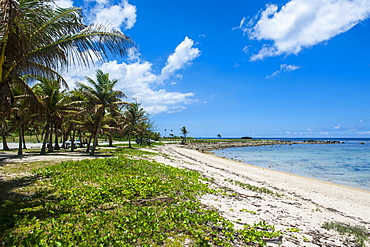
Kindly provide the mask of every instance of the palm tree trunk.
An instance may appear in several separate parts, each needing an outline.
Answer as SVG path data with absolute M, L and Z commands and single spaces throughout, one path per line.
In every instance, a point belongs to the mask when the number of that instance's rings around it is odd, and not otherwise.
M 39 143 L 40 141 L 38 135 L 38 130 L 35 130 L 36 142 Z
M 10 150 L 7 144 L 6 138 L 6 134 L 4 130 L 2 133 L 3 145 L 3 150 L 5 151 L 9 151 Z
M 74 152 L 75 146 L 75 141 L 74 143 L 75 138 L 75 134 L 76 130 L 74 129 L 72 134 L 71 145 L 71 152 Z
M 44 132 L 44 138 L 43 143 L 40 154 L 43 155 L 47 154 L 46 153 L 46 143 L 48 138 L 49 130 L 49 122 L 48 122 L 45 127 Z
M 131 148 L 131 132 L 130 132 L 128 137 L 129 143 L 129 148 Z
M 25 135 L 24 126 L 21 126 L 22 130 L 22 137 L 23 149 L 27 149 L 25 139 Z
M 83 140 L 81 131 L 79 128 L 78 133 L 79 139 L 77 140 L 80 140 L 79 148 L 82 148 L 83 146 Z
M 58 126 L 59 125 L 55 124 L 55 141 L 54 150 L 60 150 L 59 142 L 58 138 L 59 140 Z
M 86 153 L 89 153 L 90 149 L 91 141 L 93 137 L 93 135 L 92 133 L 89 137 L 87 145 Z
M 68 140 L 68 137 L 70 133 L 72 127 L 72 123 L 70 124 L 69 125 L 69 126 L 67 130 L 63 131 L 62 136 L 63 136 L 62 139 L 63 139 L 62 148 L 66 148 L 65 142 Z
M 18 122 L 19 138 L 19 143 L 18 154 L 19 156 L 23 155 L 22 146 L 23 142 L 23 138 L 22 137 L 23 135 L 23 131 L 21 126 L 19 122 Z
M 109 145 L 107 146 L 112 147 L 113 147 L 113 139 L 112 134 L 108 133 L 109 141 Z
M 95 154 L 95 150 L 98 142 L 98 138 L 101 126 L 101 123 L 103 118 L 103 114 L 101 114 L 97 119 L 97 126 L 94 134 L 93 145 L 92 149 L 90 153 L 90 155 L 94 155 Z
M 49 125 L 49 143 L 48 150 L 49 154 L 51 152 L 53 152 L 53 139 L 52 141 L 53 133 L 53 124 L 52 121 Z
M 7 144 L 6 137 L 6 127 L 4 122 L 2 122 L 1 130 L 2 134 L 3 144 L 3 149 L 4 151 L 8 151 L 10 150 Z

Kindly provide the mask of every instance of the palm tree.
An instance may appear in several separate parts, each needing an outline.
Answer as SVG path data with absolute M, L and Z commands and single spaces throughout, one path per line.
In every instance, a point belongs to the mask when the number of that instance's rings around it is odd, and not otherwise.
M 3 142 L 3 149 L 4 151 L 8 151 L 10 150 L 7 144 L 7 142 L 6 138 L 8 134 L 9 130 L 8 125 L 8 121 L 10 117 L 11 107 L 12 103 L 11 103 L 10 99 L 8 99 L 1 102 L 0 100 L 0 130 Z
M 34 92 L 38 96 L 40 101 L 42 102 L 43 110 L 46 120 L 45 132 L 41 154 L 45 154 L 46 143 L 49 138 L 49 143 L 48 152 L 53 152 L 53 147 L 52 143 L 53 131 L 55 134 L 55 142 L 58 143 L 58 131 L 62 123 L 63 117 L 66 114 L 74 110 L 67 92 L 65 90 L 61 90 L 61 86 L 59 82 L 55 80 L 51 80 L 47 78 L 43 77 L 39 79 L 39 83 L 35 84 L 33 88 Z
M 116 134 L 120 133 L 120 120 L 122 117 L 120 113 L 121 112 L 115 112 L 113 113 L 109 113 L 105 116 L 102 128 L 104 134 L 108 136 L 109 142 L 108 146 L 111 147 L 113 147 L 113 135 Z
M 92 148 L 90 154 L 94 155 L 96 146 L 98 141 L 98 137 L 101 129 L 101 125 L 104 117 L 107 111 L 114 112 L 118 111 L 118 107 L 127 104 L 120 99 L 127 96 L 122 92 L 114 89 L 114 87 L 118 81 L 117 79 L 109 80 L 109 73 L 105 73 L 101 70 L 96 70 L 96 81 L 89 77 L 85 77 L 91 86 L 86 85 L 82 83 L 77 83 L 78 88 L 77 90 L 85 99 L 87 106 L 91 111 L 94 115 L 93 147 Z
M 117 31 L 110 31 L 108 28 L 101 25 L 94 25 L 88 26 L 82 23 L 82 16 L 81 9 L 73 7 L 69 8 L 63 8 L 55 7 L 51 0 L 0 0 L 0 101 L 4 100 L 10 91 L 11 85 L 15 83 L 24 83 L 19 79 L 21 75 L 30 74 L 44 76 L 64 82 L 57 70 L 68 67 L 70 65 L 90 65 L 96 58 L 101 61 L 106 61 L 109 54 L 125 55 L 128 47 L 132 45 L 130 38 Z
M 19 134 L 19 142 L 18 155 L 22 155 L 23 153 L 22 149 L 27 147 L 23 146 L 25 142 L 24 137 L 24 131 L 27 125 L 28 125 L 32 122 L 33 114 L 37 111 L 38 107 L 33 107 L 35 108 L 30 107 L 30 97 L 26 93 L 29 89 L 28 87 L 24 87 L 21 83 L 16 85 L 12 85 L 11 90 L 12 95 L 14 96 L 14 100 L 12 102 L 10 110 L 10 120 L 13 126 L 13 129 L 17 130 Z
M 140 124 L 148 119 L 146 115 L 147 115 L 143 108 L 139 106 L 141 105 L 141 104 L 137 102 L 130 104 L 126 112 L 124 112 L 124 119 L 123 130 L 128 136 L 129 144 L 129 148 L 131 148 L 131 139 L 133 135 L 142 135 L 145 133 L 146 127 L 142 124 Z
M 185 144 L 186 142 L 187 135 L 189 132 L 186 127 L 187 126 L 183 126 L 180 130 L 183 135 L 183 139 L 182 143 Z

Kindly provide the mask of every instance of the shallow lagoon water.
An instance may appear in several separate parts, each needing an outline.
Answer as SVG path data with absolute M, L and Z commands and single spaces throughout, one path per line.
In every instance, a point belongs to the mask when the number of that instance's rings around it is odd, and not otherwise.
M 230 148 L 213 151 L 216 156 L 222 157 L 261 167 L 317 179 L 338 184 L 352 187 L 370 191 L 370 142 L 346 142 L 339 144 L 304 144 L 278 145 L 254 147 L 246 147 Z

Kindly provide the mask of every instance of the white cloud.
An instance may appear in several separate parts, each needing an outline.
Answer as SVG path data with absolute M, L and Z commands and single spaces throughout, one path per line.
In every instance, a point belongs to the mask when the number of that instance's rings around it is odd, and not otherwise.
M 176 48 L 173 54 L 172 54 L 168 57 L 167 62 L 165 66 L 162 70 L 161 72 L 160 81 L 166 80 L 175 74 L 177 71 L 182 69 L 189 65 L 191 61 L 200 56 L 200 50 L 197 48 L 193 48 L 194 43 L 195 42 L 187 37 L 185 37 L 184 41 L 181 42 Z
M 250 46 L 246 46 L 242 49 L 244 53 L 248 54 L 249 52 L 249 50 Z
M 248 34 L 249 38 L 255 40 L 269 40 L 274 43 L 271 45 L 264 45 L 259 52 L 251 57 L 251 61 L 260 60 L 269 57 L 285 54 L 298 54 L 302 49 L 314 46 L 319 43 L 330 39 L 341 33 L 346 32 L 361 21 L 370 17 L 370 1 L 366 0 L 292 0 L 280 8 L 276 5 L 272 4 L 267 5 L 264 11 L 246 24 L 246 19 L 243 18 L 238 28 Z
M 307 131 L 312 132 L 310 131 L 314 131 L 314 129 L 313 129 L 309 127 L 308 129 L 307 127 Z
M 58 0 L 54 2 L 56 6 L 57 5 L 58 7 L 65 8 L 72 7 L 74 4 L 72 0 Z
M 119 80 L 116 89 L 122 91 L 131 99 L 135 98 L 141 103 L 145 110 L 151 114 L 155 114 L 163 112 L 171 113 L 181 111 L 185 109 L 185 105 L 197 101 L 191 97 L 196 95 L 191 92 L 186 93 L 178 92 L 171 92 L 159 87 L 164 86 L 165 82 L 169 81 L 174 77 L 179 78 L 178 70 L 182 69 L 191 61 L 201 54 L 198 49 L 189 47 L 183 50 L 184 40 L 178 46 L 172 55 L 173 59 L 169 58 L 167 63 L 160 74 L 156 75 L 152 69 L 152 63 L 140 60 L 140 54 L 132 49 L 129 53 L 129 61 L 120 63 L 115 60 L 107 63 L 100 64 L 98 63 L 88 69 L 80 69 L 76 68 L 70 73 L 65 73 L 65 77 L 72 90 L 76 81 L 86 83 L 85 76 L 95 79 L 96 70 L 100 69 L 105 73 L 110 73 L 110 80 L 115 78 Z M 191 39 L 185 37 L 185 41 L 194 44 Z M 180 55 L 186 57 L 186 59 L 176 58 Z M 193 49 L 197 50 L 197 56 L 193 55 L 194 51 Z M 163 70 L 167 67 L 172 70 Z
M 274 77 L 278 75 L 283 72 L 289 72 L 294 71 L 300 68 L 300 66 L 284 64 L 281 64 L 280 67 L 280 69 L 274 72 L 269 76 L 265 77 L 268 79 L 269 78 Z
M 336 126 L 334 126 L 333 129 L 340 129 L 340 125 Z
M 128 0 L 124 0 L 116 5 L 109 5 L 109 2 L 105 0 L 97 0 L 93 2 L 96 2 L 95 6 L 88 10 L 89 14 L 89 19 L 92 24 L 109 24 L 113 28 L 117 30 L 123 29 L 127 30 L 133 28 L 136 21 L 137 14 L 136 13 L 136 6 L 128 3 Z

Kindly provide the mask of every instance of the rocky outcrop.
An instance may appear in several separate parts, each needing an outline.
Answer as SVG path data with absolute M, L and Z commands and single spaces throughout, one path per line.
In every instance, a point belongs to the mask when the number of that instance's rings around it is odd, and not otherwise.
M 204 152 L 220 149 L 236 147 L 257 146 L 280 145 L 304 144 L 333 144 L 340 143 L 339 141 L 317 140 L 292 141 L 284 140 L 255 140 L 251 141 L 236 141 L 214 142 L 195 142 L 189 143 L 183 146 L 185 148 L 198 150 Z

